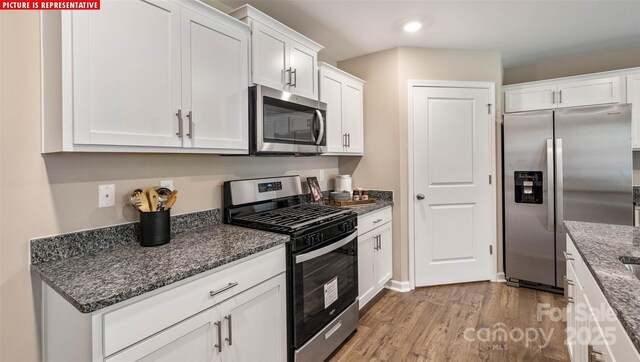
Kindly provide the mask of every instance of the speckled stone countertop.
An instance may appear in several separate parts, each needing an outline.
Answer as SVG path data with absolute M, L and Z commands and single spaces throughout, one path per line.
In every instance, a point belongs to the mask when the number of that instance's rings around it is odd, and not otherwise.
M 375 202 L 377 203 L 352 206 L 346 207 L 353 210 L 360 216 L 363 216 L 374 211 L 393 205 L 393 201 L 379 200 Z
M 591 273 L 636 347 L 640 352 L 640 299 L 637 294 L 640 289 L 640 282 L 621 262 L 640 264 L 640 228 L 627 226 L 569 221 L 565 221 L 566 228 L 571 238 L 574 242 L 587 267 Z
M 217 224 L 183 232 L 173 236 L 170 243 L 157 247 L 141 247 L 137 242 L 126 242 L 105 250 L 77 255 L 62 259 L 44 262 L 32 265 L 32 269 L 50 286 L 83 313 L 89 313 L 159 288 L 284 243 L 289 240 L 289 236 L 223 224 Z

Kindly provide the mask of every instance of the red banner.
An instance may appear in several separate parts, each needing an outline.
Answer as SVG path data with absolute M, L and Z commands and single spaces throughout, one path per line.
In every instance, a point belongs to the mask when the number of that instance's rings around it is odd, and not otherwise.
M 74 1 L 76 0 L 57 0 L 53 1 L 35 0 L 29 0 L 25 1 L 0 1 L 0 10 L 100 10 L 100 0 Z

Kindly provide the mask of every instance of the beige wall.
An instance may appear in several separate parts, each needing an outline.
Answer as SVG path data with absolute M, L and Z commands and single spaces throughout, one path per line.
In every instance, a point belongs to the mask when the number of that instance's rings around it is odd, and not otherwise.
M 210 155 L 112 154 L 53 154 L 44 156 L 40 155 L 40 140 L 39 17 L 37 12 L 2 12 L 0 16 L 0 187 L 0 334 L 0 361 L 37 360 L 39 342 L 35 310 L 37 306 L 28 267 L 28 242 L 31 238 L 121 223 L 135 220 L 136 215 L 127 204 L 126 194 L 136 187 L 156 184 L 162 179 L 173 179 L 175 188 L 180 189 L 180 197 L 174 209 L 174 214 L 221 207 L 221 183 L 225 180 L 248 177 L 288 174 L 299 174 L 303 177 L 318 176 L 320 169 L 325 170 L 326 179 L 334 177 L 338 171 L 338 159 L 334 157 L 283 158 L 222 157 Z M 101 183 L 114 183 L 116 187 L 117 207 L 100 209 L 97 206 L 97 188 Z M 320 182 L 323 189 L 328 186 L 327 182 Z
M 395 191 L 394 225 L 394 276 L 394 280 L 407 281 L 409 277 L 408 260 L 408 152 L 406 144 L 408 138 L 407 93 L 407 83 L 409 79 L 495 82 L 497 103 L 496 114 L 501 114 L 500 95 L 502 80 L 502 67 L 500 54 L 496 52 L 486 52 L 428 49 L 417 48 L 398 48 L 339 62 L 339 67 L 367 81 L 365 85 L 365 156 L 361 158 L 350 158 L 344 157 L 340 159 L 340 173 L 352 173 L 356 185 L 372 188 L 390 189 Z M 501 255 L 501 232 L 498 232 L 498 255 Z M 500 140 L 500 126 L 496 125 L 496 140 Z M 498 263 L 499 270 L 503 270 L 501 258 Z M 501 214 L 496 218 L 501 222 Z M 497 157 L 497 166 L 501 162 Z M 496 188 L 501 189 L 499 183 Z M 498 205 L 502 205 L 499 198 Z
M 585 74 L 635 67 L 640 67 L 640 46 L 619 50 L 582 54 L 562 57 L 545 60 L 533 63 L 504 69 L 504 85 L 511 84 Z

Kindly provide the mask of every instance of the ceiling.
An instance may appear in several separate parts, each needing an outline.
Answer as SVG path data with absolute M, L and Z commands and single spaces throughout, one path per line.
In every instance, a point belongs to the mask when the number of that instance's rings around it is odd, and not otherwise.
M 549 58 L 573 54 L 640 46 L 640 0 L 630 1 L 481 1 L 335 0 L 249 0 L 248 3 L 326 47 L 322 52 L 326 57 L 338 61 L 399 46 L 498 51 L 502 53 L 504 67 L 511 67 Z M 420 31 L 411 34 L 403 32 L 402 25 L 409 20 L 421 20 L 424 25 Z M 226 5 L 235 8 L 245 4 L 247 0 L 222 0 Z

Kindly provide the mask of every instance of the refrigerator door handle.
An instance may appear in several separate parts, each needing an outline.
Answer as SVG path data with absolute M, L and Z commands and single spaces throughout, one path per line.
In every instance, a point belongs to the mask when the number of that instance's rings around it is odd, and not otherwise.
M 550 232 L 554 232 L 554 202 L 555 186 L 554 182 L 553 147 L 553 139 L 547 139 L 547 150 L 546 148 L 547 154 L 547 209 L 548 207 L 547 214 L 547 230 Z
M 563 211 L 563 154 L 562 139 L 558 138 L 556 141 L 556 166 L 557 164 L 556 173 L 556 189 L 557 231 L 560 232 L 564 232 L 563 219 L 564 218 Z

